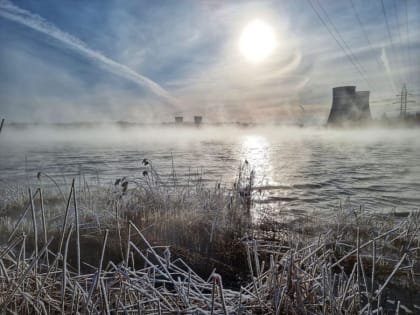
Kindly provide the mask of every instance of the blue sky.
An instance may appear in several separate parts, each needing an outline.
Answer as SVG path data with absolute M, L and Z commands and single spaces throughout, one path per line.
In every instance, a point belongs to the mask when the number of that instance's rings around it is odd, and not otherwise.
M 104 0 L 78 1 L 36 0 L 16 1 L 0 0 L 0 116 L 16 121 L 113 121 L 122 119 L 132 121 L 169 121 L 175 113 L 189 117 L 199 113 L 212 121 L 253 121 L 272 122 L 301 119 L 319 121 L 325 120 L 331 103 L 331 87 L 341 85 L 356 85 L 359 90 L 371 90 L 371 110 L 375 117 L 398 107 L 391 102 L 405 82 L 410 91 L 419 92 L 420 76 L 420 0 L 382 0 L 363 1 L 302 0 L 271 1 L 173 0 L 146 1 L 132 0 L 110 1 Z M 238 44 L 243 28 L 256 18 L 264 21 L 274 29 L 278 44 L 272 55 L 259 64 L 251 64 L 239 53 Z M 339 45 L 318 18 L 317 11 L 340 43 Z

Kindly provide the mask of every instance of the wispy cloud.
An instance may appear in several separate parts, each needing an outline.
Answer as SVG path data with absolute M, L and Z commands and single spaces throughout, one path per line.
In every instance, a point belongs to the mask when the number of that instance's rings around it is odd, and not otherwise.
M 101 67 L 114 74 L 132 81 L 151 92 L 163 100 L 165 104 L 173 106 L 177 104 L 177 100 L 166 90 L 157 83 L 145 76 L 140 74 L 129 67 L 113 60 L 99 52 L 92 49 L 85 43 L 76 37 L 63 31 L 40 16 L 32 13 L 17 6 L 7 0 L 0 0 L 0 16 L 4 18 L 26 26 L 37 31 L 47 35 L 57 40 L 96 62 Z
M 110 0 L 58 4 L 55 0 L 25 3 L 19 7 L 9 0 L 0 0 L 0 34 L 0 80 L 5 83 L 0 86 L 0 101 L 3 113 L 19 118 L 29 114 L 56 119 L 59 113 L 64 119 L 82 119 L 143 120 L 150 115 L 150 120 L 167 121 L 175 112 L 189 117 L 196 114 L 203 114 L 206 120 L 233 120 L 238 119 L 268 121 L 302 116 L 301 104 L 305 109 L 305 115 L 326 117 L 331 103 L 331 88 L 340 85 L 356 85 L 358 89 L 371 89 L 372 111 L 380 114 L 402 84 L 402 78 L 411 77 L 406 83 L 411 91 L 419 85 L 419 61 L 420 39 L 418 11 L 420 2 L 408 2 L 407 17 L 403 3 L 396 6 L 402 24 L 393 31 L 394 49 L 390 42 L 378 3 L 354 1 L 369 38 L 367 42 L 348 1 L 334 1 L 324 7 L 341 36 L 345 40 L 364 72 L 363 77 L 317 17 L 306 1 L 283 2 L 268 0 L 253 0 L 213 3 L 183 0 L 166 2 L 127 0 L 122 3 Z M 245 25 L 254 18 L 264 19 L 275 31 L 279 46 L 268 59 L 257 65 L 248 64 L 238 50 L 238 40 Z M 53 39 L 58 45 L 45 45 L 45 39 Z

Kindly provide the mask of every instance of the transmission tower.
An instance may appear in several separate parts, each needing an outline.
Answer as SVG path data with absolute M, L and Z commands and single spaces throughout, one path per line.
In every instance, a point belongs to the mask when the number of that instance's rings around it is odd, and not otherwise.
M 408 93 L 408 91 L 405 82 L 401 90 L 401 93 L 396 95 L 398 98 L 398 102 L 395 102 L 400 104 L 400 118 L 402 119 L 406 119 L 407 115 L 407 103 L 412 103 L 416 102 L 412 100 L 408 100 L 409 95 L 410 96 L 413 96 L 413 94 Z

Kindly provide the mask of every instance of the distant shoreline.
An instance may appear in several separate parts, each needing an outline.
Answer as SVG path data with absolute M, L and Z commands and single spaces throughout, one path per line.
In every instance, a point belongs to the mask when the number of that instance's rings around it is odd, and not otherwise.
M 117 127 L 122 129 L 135 128 L 139 127 L 144 128 L 159 127 L 190 128 L 195 129 L 209 127 L 235 127 L 244 128 L 267 127 L 283 127 L 306 128 L 314 127 L 318 128 L 337 129 L 355 129 L 387 128 L 391 129 L 398 128 L 420 128 L 420 118 L 404 119 L 396 118 L 377 119 L 369 122 L 360 123 L 350 122 L 344 122 L 340 124 L 312 124 L 308 125 L 296 123 L 269 123 L 267 124 L 251 122 L 216 122 L 202 123 L 198 125 L 193 122 L 185 122 L 181 123 L 169 122 L 163 122 L 149 123 L 124 121 L 106 122 L 62 122 L 58 123 L 40 122 L 5 122 L 3 128 L 24 129 L 35 127 L 49 127 L 66 129 L 81 128 L 91 129 L 101 127 Z

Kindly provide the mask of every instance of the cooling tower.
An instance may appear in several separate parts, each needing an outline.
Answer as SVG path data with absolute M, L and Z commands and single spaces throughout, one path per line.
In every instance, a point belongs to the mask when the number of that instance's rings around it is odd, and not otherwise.
M 345 86 L 341 87 L 337 87 L 333 88 L 333 101 L 331 109 L 328 120 L 328 124 L 339 124 L 349 119 L 352 109 L 354 106 L 354 98 L 356 87 L 354 86 Z
M 338 125 L 345 124 L 350 124 L 360 122 L 364 122 L 371 119 L 371 115 L 369 105 L 369 91 L 364 91 L 356 92 L 356 86 L 344 86 L 342 87 L 337 87 L 333 88 L 333 101 L 331 109 L 328 120 L 328 124 L 334 124 Z
M 360 115 L 359 119 L 362 120 L 366 121 L 367 120 L 371 120 L 371 115 L 369 103 L 369 98 L 370 92 L 368 91 L 360 91 L 356 92 L 356 104 L 358 108 L 360 111 Z

